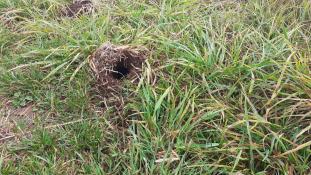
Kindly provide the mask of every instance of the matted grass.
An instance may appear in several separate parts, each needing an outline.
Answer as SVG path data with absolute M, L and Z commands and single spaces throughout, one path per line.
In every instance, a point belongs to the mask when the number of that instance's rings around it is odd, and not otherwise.
M 251 0 L 247 1 L 231 0 L 218 1 L 206 0 L 134 0 L 95 1 L 96 9 L 92 14 L 82 15 L 76 18 L 64 18 L 60 13 L 65 4 L 63 0 L 0 0 L 0 94 L 11 101 L 13 107 L 17 109 L 32 105 L 36 107 L 35 118 L 32 128 L 24 133 L 18 133 L 19 137 L 0 146 L 0 174 L 289 174 L 310 174 L 311 156 L 311 62 L 311 2 L 307 0 Z M 122 93 L 127 102 L 124 111 L 116 113 L 111 109 L 103 109 L 98 93 L 94 90 L 95 78 L 88 64 L 88 58 L 99 46 L 107 42 L 117 45 L 142 46 L 149 49 L 150 55 L 144 66 L 142 78 L 137 86 L 124 79 Z

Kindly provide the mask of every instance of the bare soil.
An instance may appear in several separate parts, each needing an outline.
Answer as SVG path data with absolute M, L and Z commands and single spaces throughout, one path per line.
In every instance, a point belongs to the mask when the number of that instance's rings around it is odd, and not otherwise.
M 111 104 L 118 105 L 124 104 L 121 92 L 123 86 L 124 80 L 129 81 L 133 83 L 137 83 L 141 75 L 141 71 L 143 63 L 146 58 L 146 51 L 138 48 L 134 48 L 129 46 L 117 46 L 107 43 L 97 49 L 93 54 L 90 59 L 90 66 L 95 75 L 97 80 L 96 85 L 99 90 L 101 98 L 102 97 Z
M 77 17 L 83 14 L 90 13 L 94 8 L 93 4 L 91 0 L 75 0 L 77 1 L 73 1 L 71 4 L 67 5 L 66 6 L 63 10 L 62 8 L 61 14 L 62 16 L 71 17 Z
M 17 139 L 17 137 L 16 136 L 20 134 L 27 133 L 33 125 L 35 114 L 33 111 L 33 105 L 30 104 L 24 107 L 18 108 L 13 108 L 11 105 L 10 101 L 4 98 L 5 97 L 0 97 L 1 102 L 0 105 L 0 143 L 2 144 L 12 140 Z

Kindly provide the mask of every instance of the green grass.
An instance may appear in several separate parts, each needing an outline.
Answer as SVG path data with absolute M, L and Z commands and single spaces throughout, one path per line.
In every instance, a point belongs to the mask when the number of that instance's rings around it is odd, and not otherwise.
M 309 174 L 311 165 L 311 28 L 311 2 L 307 0 L 253 0 L 245 1 L 161 0 L 157 1 L 139 0 L 134 1 L 118 0 L 100 3 L 100 7 L 93 15 L 86 15 L 73 19 L 61 19 L 57 14 L 64 2 L 60 0 L 1 0 L 0 5 L 1 18 L 0 27 L 0 95 L 12 100 L 15 109 L 32 104 L 36 109 L 36 118 L 31 129 L 24 129 L 15 130 L 18 141 L 8 141 L 0 146 L 0 174 L 178 174 L 228 174 L 232 173 L 253 174 Z M 87 63 L 87 57 L 104 42 L 109 42 L 119 45 L 143 46 L 151 52 L 144 68 L 142 79 L 137 86 L 125 82 L 123 94 L 128 101 L 123 113 L 116 113 L 112 110 L 102 111 L 94 91 L 95 79 Z M 179 161 L 160 161 L 160 152 L 165 159 L 178 155 Z M 4 20 L 12 20 L 11 26 L 4 25 Z

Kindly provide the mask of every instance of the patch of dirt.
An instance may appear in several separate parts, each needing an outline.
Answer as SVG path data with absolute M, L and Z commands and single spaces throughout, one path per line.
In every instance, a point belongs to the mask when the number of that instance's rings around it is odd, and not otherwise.
M 109 43 L 104 44 L 95 51 L 90 58 L 89 63 L 91 68 L 95 75 L 97 79 L 96 85 L 100 94 L 100 96 L 104 98 L 106 103 L 110 106 L 123 106 L 124 102 L 121 92 L 122 88 L 124 84 L 124 80 L 128 80 L 132 83 L 137 83 L 141 75 L 142 66 L 146 58 L 147 54 L 146 49 L 135 48 L 128 46 L 116 46 Z
M 71 4 L 64 6 L 66 7 L 61 10 L 61 15 L 67 17 L 77 17 L 83 14 L 87 14 L 92 12 L 94 10 L 94 6 L 91 0 L 74 0 Z
M 1 12 L 0 13 L 0 23 L 12 32 L 18 32 L 22 29 L 18 26 L 18 23 L 22 21 L 24 19 L 20 16 L 21 10 L 19 9 L 6 9 Z
M 27 106 L 20 108 L 14 109 L 11 105 L 10 101 L 2 97 L 0 97 L 0 102 L 1 100 L 0 107 L 0 144 L 5 143 L 12 140 L 17 139 L 17 135 L 27 133 L 29 130 L 33 125 L 35 114 L 33 111 L 34 106 L 30 104 Z

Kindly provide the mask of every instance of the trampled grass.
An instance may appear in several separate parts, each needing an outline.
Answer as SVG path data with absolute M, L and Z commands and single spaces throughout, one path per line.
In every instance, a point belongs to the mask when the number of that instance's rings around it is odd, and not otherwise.
M 75 18 L 67 18 L 59 16 L 59 11 L 65 4 L 63 0 L 0 0 L 0 96 L 6 99 L 6 108 L 13 110 L 28 107 L 33 108 L 35 116 L 31 125 L 18 122 L 18 116 L 23 121 L 27 115 L 13 116 L 6 112 L 0 113 L 0 121 L 9 121 L 13 117 L 15 121 L 0 125 L 0 174 L 263 174 L 310 174 L 311 160 L 311 17 L 311 2 L 307 0 L 225 0 L 221 1 L 203 0 L 128 0 L 96 1 L 96 12 Z M 94 90 L 95 79 L 88 65 L 88 56 L 105 42 L 121 45 L 141 46 L 148 49 L 150 53 L 144 67 L 142 77 L 138 85 L 124 80 L 123 97 L 128 101 L 123 111 L 117 113 L 110 109 L 103 110 Z M 4 129 L 10 137 L 5 139 Z

